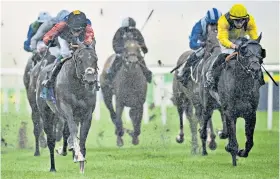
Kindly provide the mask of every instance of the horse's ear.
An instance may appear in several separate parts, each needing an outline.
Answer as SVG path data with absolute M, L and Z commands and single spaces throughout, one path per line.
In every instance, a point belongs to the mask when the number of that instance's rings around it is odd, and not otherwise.
M 259 44 L 260 43 L 262 36 L 262 31 L 259 36 L 256 40 Z
M 262 58 L 265 58 L 266 56 L 266 50 L 264 49 L 262 49 L 261 54 Z

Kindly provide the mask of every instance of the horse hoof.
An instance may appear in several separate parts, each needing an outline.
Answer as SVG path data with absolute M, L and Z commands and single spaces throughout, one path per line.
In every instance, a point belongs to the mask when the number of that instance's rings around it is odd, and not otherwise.
M 184 141 L 184 137 L 181 137 L 179 134 L 176 138 L 177 143 L 183 143 Z
M 35 151 L 34 156 L 40 156 L 40 152 L 36 152 Z
M 50 171 L 51 172 L 56 172 L 56 169 L 55 168 L 51 168 Z
M 138 145 L 139 143 L 139 141 L 138 136 L 137 138 L 133 138 L 132 141 L 133 146 L 134 145 Z
M 207 151 L 203 151 L 202 154 L 202 156 L 207 156 L 208 155 Z
M 209 143 L 209 148 L 212 150 L 216 150 L 217 148 L 217 144 L 214 140 Z
M 123 145 L 123 140 L 122 139 L 118 139 L 117 141 L 117 145 L 118 147 L 122 147 L 124 144 Z
M 247 152 L 243 149 L 242 149 L 240 150 L 239 150 L 237 155 L 240 157 L 248 158 L 246 157 L 248 157 L 248 153 L 245 153 Z
M 228 135 L 221 131 L 218 131 L 219 138 L 222 139 L 227 139 L 228 137 Z
M 85 163 L 86 162 L 82 161 L 80 163 L 80 173 L 83 174 L 84 174 Z

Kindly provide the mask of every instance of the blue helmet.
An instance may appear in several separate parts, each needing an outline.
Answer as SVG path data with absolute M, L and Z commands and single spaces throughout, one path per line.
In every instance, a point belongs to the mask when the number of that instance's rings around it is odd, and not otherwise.
M 56 18 L 58 22 L 59 20 L 59 22 L 63 20 L 64 18 L 70 14 L 70 12 L 66 10 L 62 10 L 57 14 Z
M 213 9 L 208 10 L 206 14 L 206 17 L 205 18 L 207 23 L 215 24 L 219 21 L 218 20 L 222 14 L 220 11 L 215 8 L 211 8 Z

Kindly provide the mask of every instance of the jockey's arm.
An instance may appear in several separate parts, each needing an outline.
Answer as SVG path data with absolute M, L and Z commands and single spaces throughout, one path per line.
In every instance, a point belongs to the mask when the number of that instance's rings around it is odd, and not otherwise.
M 30 42 L 32 37 L 33 31 L 32 24 L 30 24 L 29 27 L 27 35 L 27 39 L 24 43 L 24 50 L 28 52 L 31 52 L 30 46 Z
M 133 29 L 135 30 L 134 33 L 135 31 L 134 36 L 136 37 L 137 41 L 139 44 L 144 54 L 145 52 L 145 55 L 148 51 L 147 47 L 146 46 L 144 38 L 140 31 L 137 29 Z
M 257 29 L 257 28 L 254 17 L 250 15 L 249 19 L 250 17 L 250 19 L 247 26 L 248 35 L 249 35 L 251 39 L 256 40 L 258 38 Z
M 201 46 L 201 45 L 199 42 L 198 44 L 199 36 L 201 36 L 203 32 L 202 27 L 200 22 L 201 21 L 197 22 L 193 28 L 191 33 L 189 45 L 192 50 L 196 50 L 200 48 Z
M 225 17 L 226 16 L 221 16 L 219 20 L 218 21 L 218 36 L 217 34 L 218 39 L 221 44 L 222 45 L 227 48 L 232 48 L 233 44 L 229 39 L 229 26 L 230 26 Z
M 51 21 L 46 21 L 48 22 L 44 22 L 39 28 L 36 33 L 31 39 L 31 49 L 34 50 L 36 49 L 37 43 L 39 41 L 43 38 L 44 34 L 45 34 L 52 28 L 53 24 Z
M 57 23 L 55 26 L 44 35 L 43 40 L 46 45 L 48 45 L 49 41 L 54 39 L 55 37 L 59 35 L 66 26 L 67 25 L 66 22 L 62 21 L 62 22 Z
M 112 41 L 113 45 L 113 50 L 114 50 L 116 54 L 121 54 L 123 51 L 124 46 L 122 36 L 122 28 L 119 28 L 115 34 L 113 38 L 113 43 Z
M 85 36 L 84 43 L 85 45 L 89 45 L 92 44 L 92 43 L 94 39 L 94 32 L 91 25 L 89 24 L 88 23 L 85 29 Z

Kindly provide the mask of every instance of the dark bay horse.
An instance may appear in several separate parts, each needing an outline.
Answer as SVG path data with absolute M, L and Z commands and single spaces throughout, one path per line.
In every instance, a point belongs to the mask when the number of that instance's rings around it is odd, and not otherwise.
M 203 142 L 203 151 L 206 152 L 205 141 L 207 136 L 206 129 L 206 125 L 211 116 L 211 112 L 214 107 L 210 100 L 215 99 L 220 104 L 224 113 L 228 136 L 229 143 L 225 148 L 227 152 L 231 153 L 233 166 L 236 166 L 236 156 L 243 157 L 247 157 L 254 144 L 253 139 L 254 132 L 256 121 L 256 112 L 259 100 L 260 77 L 262 72 L 260 62 L 265 56 L 264 50 L 259 43 L 261 39 L 261 34 L 257 40 L 250 40 L 243 38 L 238 39 L 235 43 L 239 43 L 240 47 L 236 53 L 238 54 L 222 65 L 223 69 L 219 78 L 216 91 L 212 89 L 205 89 L 201 84 L 200 91 L 203 102 L 203 121 L 204 123 L 201 132 L 201 138 Z M 236 124 L 238 116 L 245 119 L 245 130 L 246 140 L 245 149 L 238 150 L 238 143 L 236 137 Z M 213 59 L 204 65 L 202 80 L 202 84 L 205 82 L 205 75 Z
M 105 104 L 109 111 L 113 122 L 116 128 L 115 134 L 117 135 L 117 146 L 123 146 L 123 142 L 122 137 L 124 133 L 123 125 L 121 117 L 125 106 L 130 108 L 129 114 L 133 124 L 134 130 L 135 131 L 129 132 L 132 137 L 132 143 L 136 146 L 139 142 L 138 137 L 141 131 L 141 124 L 143 113 L 143 106 L 145 102 L 146 98 L 147 86 L 147 82 L 140 65 L 139 58 L 143 58 L 140 52 L 140 47 L 137 41 L 132 40 L 128 40 L 125 45 L 125 52 L 122 58 L 122 64 L 113 81 L 111 84 L 106 78 L 106 71 L 108 68 L 108 64 L 114 59 L 114 55 L 110 56 L 107 60 L 101 76 L 100 82 Z M 116 112 L 114 111 L 112 102 L 113 94 L 115 94 L 116 98 Z
M 90 47 L 86 47 L 82 44 L 79 44 L 79 46 L 75 51 L 70 59 L 64 61 L 64 64 L 57 77 L 54 87 L 56 102 L 46 101 L 39 97 L 43 87 L 41 84 L 48 74 L 47 72 L 51 70 L 52 66 L 50 65 L 43 69 L 39 76 L 37 83 L 36 98 L 40 113 L 44 123 L 44 130 L 47 135 L 47 141 L 50 152 L 50 156 L 51 166 L 50 171 L 56 171 L 54 158 L 55 136 L 55 128 L 57 121 L 54 117 L 56 114 L 60 120 L 64 120 L 65 122 L 63 134 L 64 141 L 68 141 L 69 150 L 73 150 L 74 160 L 76 162 L 80 162 L 80 171 L 84 173 L 84 164 L 86 153 L 86 149 L 85 144 L 90 127 L 91 126 L 92 114 L 95 108 L 96 100 L 97 66 L 97 56 L 94 49 Z M 80 133 L 79 138 L 77 137 L 79 123 L 80 125 Z M 66 150 L 65 146 L 68 143 L 64 142 L 64 149 Z
M 32 113 L 31 113 L 33 124 L 33 131 L 35 138 L 35 151 L 34 156 L 38 156 L 40 155 L 39 146 L 39 142 L 40 140 L 40 145 L 45 148 L 47 146 L 43 131 L 43 123 L 40 117 L 38 108 L 36 102 L 36 82 L 39 74 L 42 68 L 48 64 L 52 63 L 56 57 L 52 56 L 47 50 L 40 53 L 35 53 L 32 61 L 31 58 L 29 58 L 26 66 L 23 78 L 24 83 L 30 107 L 31 107 Z M 35 64 L 36 61 L 36 66 Z
M 190 67 L 189 68 L 190 74 L 186 88 L 181 83 L 177 81 L 176 75 L 179 71 L 176 71 L 173 79 L 173 89 L 174 99 L 177 99 L 177 108 L 179 116 L 180 124 L 180 132 L 175 140 L 179 143 L 182 143 L 184 139 L 183 123 L 182 110 L 188 111 L 187 116 L 190 122 L 191 131 L 192 135 L 192 153 L 197 153 L 198 146 L 196 137 L 197 133 L 197 120 L 202 128 L 203 123 L 202 114 L 203 107 L 200 100 L 199 91 L 199 87 L 200 79 L 202 68 L 205 62 L 212 56 L 217 56 L 221 51 L 219 44 L 216 43 L 217 39 L 217 27 L 214 25 L 208 25 L 208 33 L 206 43 L 205 52 L 203 58 Z M 216 136 L 213 127 L 212 120 L 209 120 L 208 124 L 210 136 L 208 142 L 209 140 L 209 148 L 214 151 L 217 147 L 215 140 Z M 194 52 L 192 51 L 185 51 L 179 58 L 177 64 L 181 64 L 187 61 L 189 56 Z M 195 120 L 192 111 L 193 106 L 195 109 L 195 115 L 196 119 Z M 214 109 L 221 110 L 217 104 Z M 225 118 L 220 110 L 222 119 Z M 182 103 L 182 100 L 186 102 L 187 100 L 188 106 L 186 103 Z M 216 104 L 216 100 L 212 100 L 215 104 Z

